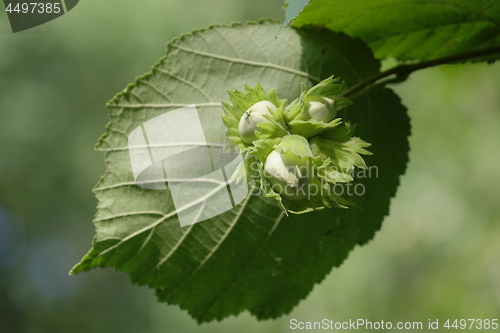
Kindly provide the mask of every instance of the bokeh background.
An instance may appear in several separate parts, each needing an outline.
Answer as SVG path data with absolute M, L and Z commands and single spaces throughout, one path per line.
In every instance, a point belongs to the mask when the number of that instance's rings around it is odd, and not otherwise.
M 261 17 L 282 18 L 281 0 L 154 0 L 140 1 L 109 0 L 105 1 L 81 1 L 75 9 L 57 20 L 27 31 L 12 34 L 3 7 L 0 13 L 0 333 L 115 332 L 127 333 L 162 332 L 289 332 L 289 320 L 310 321 L 327 318 L 339 321 L 362 318 L 374 321 L 422 321 L 452 318 L 500 318 L 500 68 L 500 64 L 456 65 L 424 70 L 411 76 L 410 80 L 395 87 L 409 111 L 413 125 L 409 167 L 382 229 L 368 245 L 354 250 L 343 266 L 337 269 L 289 314 L 277 320 L 260 322 L 247 313 L 200 326 L 178 307 L 157 303 L 152 290 L 130 284 L 127 276 L 109 269 L 97 270 L 77 276 L 69 276 L 68 272 L 90 248 L 94 230 L 92 222 L 96 201 L 91 190 L 104 171 L 103 155 L 92 150 L 107 122 L 105 103 L 137 76 L 146 72 L 164 54 L 166 42 L 182 33 L 212 24 L 251 20 Z

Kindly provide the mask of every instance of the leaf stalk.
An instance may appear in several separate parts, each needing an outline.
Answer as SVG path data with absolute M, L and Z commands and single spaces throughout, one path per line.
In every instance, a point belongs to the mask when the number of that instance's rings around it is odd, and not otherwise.
M 391 83 L 399 83 L 404 81 L 408 78 L 410 74 L 418 70 L 445 64 L 450 64 L 462 61 L 471 60 L 496 54 L 500 54 L 500 46 L 491 48 L 463 53 L 436 59 L 432 60 L 409 64 L 407 63 L 400 64 L 396 66 L 371 77 L 353 86 L 345 91 L 341 96 L 346 97 L 352 96 L 374 86 L 390 84 Z M 385 79 L 393 75 L 394 77 L 390 79 Z

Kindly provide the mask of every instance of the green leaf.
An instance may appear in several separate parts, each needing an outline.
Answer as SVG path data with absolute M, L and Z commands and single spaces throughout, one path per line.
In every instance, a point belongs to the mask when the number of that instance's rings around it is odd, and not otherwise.
M 299 15 L 303 8 L 308 4 L 310 0 L 285 0 L 285 3 L 283 8 L 285 9 L 285 19 L 281 26 L 279 28 L 276 34 L 277 36 L 282 30 L 282 29 L 286 27 L 292 19 L 293 19 L 298 15 Z
M 363 157 L 369 169 L 355 172 L 355 182 L 354 187 L 361 183 L 366 190 L 365 195 L 348 197 L 352 201 L 363 209 L 352 209 L 340 211 L 341 219 L 357 224 L 359 228 L 358 243 L 364 244 L 373 238 L 373 233 L 380 228 L 383 217 L 389 213 L 389 199 L 394 196 L 399 183 L 399 177 L 395 176 L 404 173 L 408 158 L 409 145 L 407 139 L 410 134 L 410 120 L 406 113 L 406 108 L 402 105 L 398 96 L 389 89 L 378 87 L 358 98 L 352 106 L 346 108 L 345 117 L 349 122 L 357 124 L 356 135 L 370 144 L 369 150 L 372 155 Z
M 214 218 L 181 228 L 169 189 L 162 190 L 144 189 L 135 184 L 129 158 L 128 135 L 145 121 L 187 105 L 196 104 L 208 143 L 226 140 L 220 101 L 227 101 L 227 90 L 243 90 L 245 84 L 252 86 L 260 82 L 265 90 L 275 89 L 279 97 L 292 100 L 299 96 L 302 82 L 310 87 L 333 74 L 341 78 L 350 86 L 378 72 L 379 64 L 363 42 L 323 29 L 285 29 L 278 40 L 273 37 L 280 23 L 268 21 L 243 25 L 215 26 L 181 36 L 168 44 L 166 56 L 155 65 L 150 73 L 140 77 L 108 103 L 110 122 L 97 147 L 105 153 L 107 170 L 94 190 L 98 200 L 98 211 L 95 218 L 96 233 L 91 251 L 70 272 L 76 274 L 98 267 L 113 267 L 128 274 L 133 284 L 146 285 L 155 290 L 160 301 L 178 305 L 189 312 L 199 323 L 219 319 L 247 310 L 260 319 L 274 318 L 288 312 L 302 299 L 336 266 L 340 265 L 352 248 L 369 240 L 380 227 L 407 161 L 409 122 L 404 109 L 390 90 L 376 90 L 357 99 L 354 104 L 341 110 L 348 121 L 358 124 L 357 136 L 373 144 L 369 149 L 375 154 L 367 158 L 368 167 L 377 165 L 379 177 L 359 180 L 367 186 L 365 195 L 355 200 L 362 209 L 329 209 L 297 216 L 285 216 L 274 199 L 258 195 L 249 195 L 236 207 Z
M 500 2 L 496 0 L 449 0 L 445 1 L 437 0 L 422 1 L 418 0 L 312 0 L 309 4 L 296 19 L 294 23 L 298 27 L 310 24 L 324 26 L 334 31 L 342 31 L 353 37 L 359 37 L 369 44 L 378 59 L 392 57 L 402 60 L 428 60 L 461 53 L 493 47 L 500 45 Z M 294 1 L 294 6 L 303 5 L 303 1 Z M 300 12 L 296 10 L 286 14 L 290 15 Z

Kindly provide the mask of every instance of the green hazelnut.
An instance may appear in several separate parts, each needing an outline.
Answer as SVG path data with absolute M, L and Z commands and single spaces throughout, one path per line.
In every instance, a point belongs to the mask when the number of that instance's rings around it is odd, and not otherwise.
M 314 177 L 313 172 L 313 168 L 310 162 L 310 158 L 306 156 L 300 157 L 289 151 L 285 153 L 274 150 L 268 156 L 265 163 L 264 168 L 265 173 L 272 188 L 276 192 L 284 198 L 295 201 L 307 198 L 309 191 L 309 187 L 313 182 Z
M 275 111 L 277 108 L 274 104 L 269 101 L 261 101 L 256 103 L 247 110 L 245 112 L 240 119 L 238 127 L 238 130 L 241 138 L 245 143 L 250 144 L 257 139 L 255 132 L 258 129 L 257 124 L 264 122 L 268 122 L 270 121 L 263 116 L 269 114 L 269 110 Z
M 336 112 L 335 101 L 329 98 L 316 95 L 307 97 L 304 101 L 306 110 L 306 115 L 311 119 L 328 123 L 336 118 Z

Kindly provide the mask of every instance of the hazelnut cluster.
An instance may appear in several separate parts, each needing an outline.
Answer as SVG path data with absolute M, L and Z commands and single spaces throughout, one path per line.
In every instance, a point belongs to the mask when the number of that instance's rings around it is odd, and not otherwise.
M 337 116 L 339 110 L 351 104 L 349 100 L 341 96 L 346 88 L 344 84 L 338 84 L 336 79 L 330 77 L 309 89 L 303 84 L 300 96 L 288 104 L 286 100 L 280 100 L 273 89 L 266 93 L 259 83 L 254 87 L 245 86 L 245 92 L 228 91 L 230 103 L 223 102 L 222 106 L 225 114 L 223 118 L 229 140 L 228 146 L 245 154 L 244 162 L 237 170 L 232 178 L 237 181 L 254 182 L 263 192 L 265 196 L 276 199 L 284 211 L 298 214 L 329 207 L 346 207 L 351 202 L 336 193 L 333 187 L 353 180 L 352 173 L 355 167 L 368 168 L 360 154 L 371 154 L 365 148 L 370 145 L 354 135 L 355 127 Z

